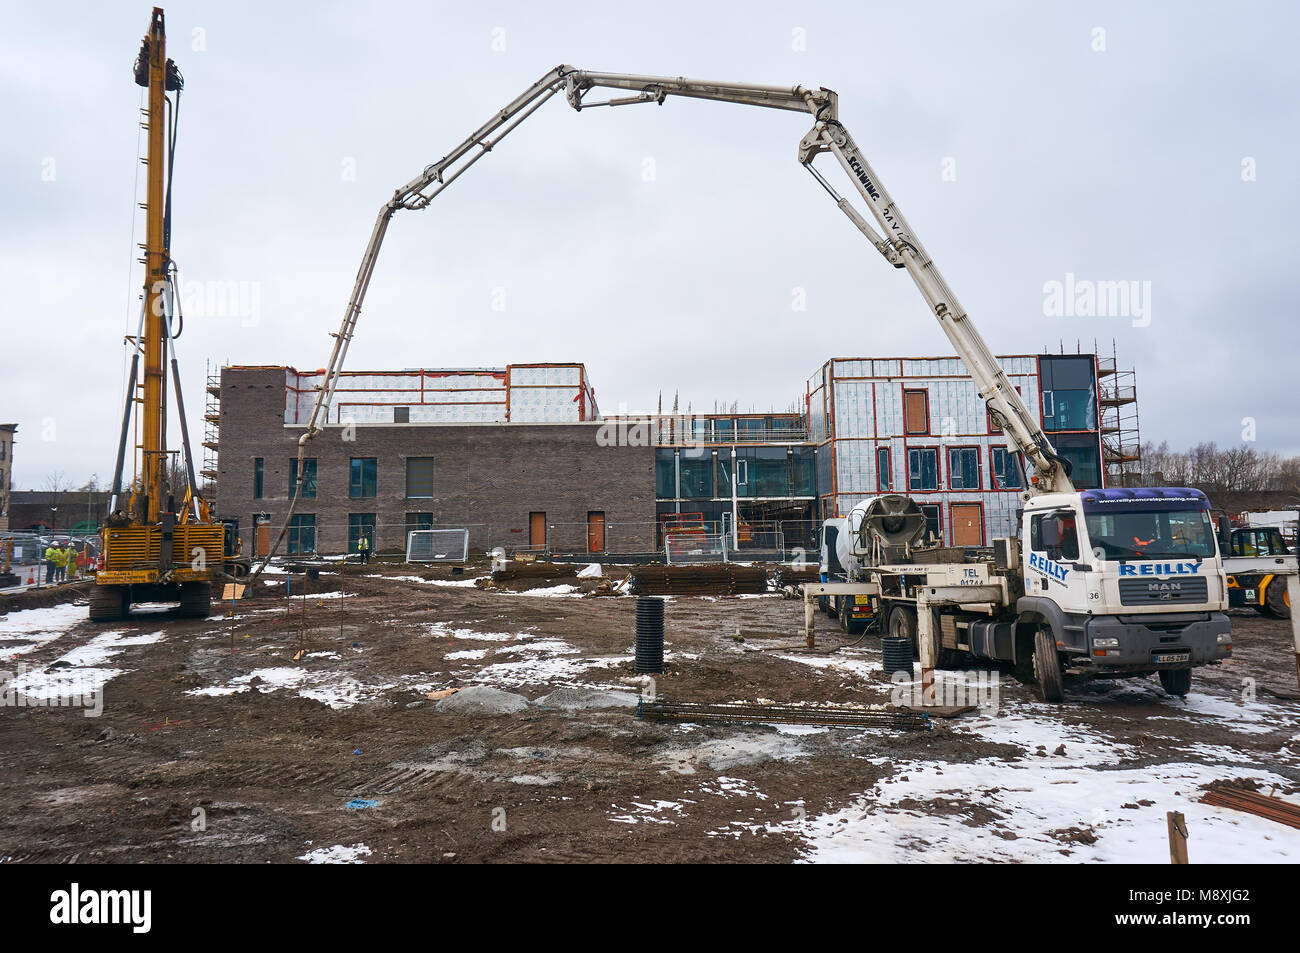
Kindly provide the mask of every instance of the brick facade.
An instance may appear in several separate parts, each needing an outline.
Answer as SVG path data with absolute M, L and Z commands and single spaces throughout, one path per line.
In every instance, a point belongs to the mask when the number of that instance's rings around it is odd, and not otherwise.
M 376 550 L 397 550 L 405 545 L 406 513 L 431 513 L 435 528 L 468 527 L 472 551 L 524 548 L 529 542 L 530 512 L 545 512 L 552 551 L 586 552 L 588 513 L 604 512 L 607 552 L 651 552 L 655 540 L 654 447 L 603 447 L 597 443 L 598 422 L 552 424 L 359 424 L 351 428 L 355 440 L 343 440 L 345 428 L 331 424 L 309 444 L 307 454 L 317 459 L 317 496 L 301 500 L 295 512 L 316 515 L 316 550 L 323 554 L 340 552 L 347 546 L 349 513 L 376 514 Z M 218 509 L 221 516 L 238 516 L 246 553 L 252 549 L 254 514 L 270 514 L 272 533 L 277 532 L 288 508 L 290 469 L 304 427 L 284 425 L 285 367 L 224 367 L 221 374 Z M 434 459 L 434 498 L 406 498 L 406 458 L 429 457 Z M 376 496 L 352 499 L 349 494 L 351 458 L 373 458 L 377 461 Z M 262 497 L 254 496 L 254 459 L 263 458 Z

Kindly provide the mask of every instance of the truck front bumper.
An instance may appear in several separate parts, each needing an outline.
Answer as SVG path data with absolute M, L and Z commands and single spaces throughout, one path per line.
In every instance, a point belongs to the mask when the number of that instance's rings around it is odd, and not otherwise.
M 1137 616 L 1106 616 L 1089 618 L 1085 625 L 1087 656 L 1073 660 L 1096 674 L 1129 674 L 1195 667 L 1228 658 L 1232 655 L 1230 642 L 1219 638 L 1231 634 L 1231 623 L 1223 612 L 1210 612 L 1179 626 L 1150 627 Z

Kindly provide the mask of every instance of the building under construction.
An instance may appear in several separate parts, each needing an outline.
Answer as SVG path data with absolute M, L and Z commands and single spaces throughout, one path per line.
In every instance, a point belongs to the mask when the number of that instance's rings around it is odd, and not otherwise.
M 665 529 L 694 525 L 725 538 L 732 550 L 782 553 L 815 548 L 820 521 L 846 512 L 863 497 L 891 491 L 916 497 L 926 514 L 930 539 L 951 546 L 981 546 L 1013 531 L 1027 476 L 957 358 L 835 358 L 805 381 L 793 412 L 603 417 L 583 364 L 517 364 L 499 368 L 345 372 L 327 411 L 329 424 L 304 461 L 304 487 L 286 538 L 288 553 L 339 552 L 367 534 L 381 551 L 402 548 L 411 529 L 467 528 L 472 549 L 648 554 L 662 549 Z M 247 546 L 262 552 L 285 515 L 297 476 L 297 447 L 322 375 L 285 366 L 231 366 L 210 383 L 205 445 L 217 455 L 206 464 L 223 514 L 240 516 Z M 1080 489 L 1102 486 L 1123 476 L 1126 457 L 1136 458 L 1136 393 L 1130 375 L 1089 353 L 999 357 L 1007 374 L 1066 460 Z

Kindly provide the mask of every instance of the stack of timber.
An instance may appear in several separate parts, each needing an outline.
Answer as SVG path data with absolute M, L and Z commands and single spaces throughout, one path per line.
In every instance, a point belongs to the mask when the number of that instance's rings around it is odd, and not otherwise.
M 660 565 L 635 566 L 631 571 L 632 581 L 631 592 L 642 595 L 718 595 L 761 594 L 767 592 L 767 574 L 763 568 L 730 564 L 676 566 Z
M 575 564 L 561 564 L 538 562 L 523 562 L 511 561 L 502 568 L 492 570 L 492 582 L 532 579 L 571 578 L 576 576 L 579 567 Z
M 820 572 L 816 565 L 809 568 L 798 569 L 788 566 L 779 566 L 774 574 L 774 584 L 778 589 L 788 586 L 797 586 L 807 583 L 820 582 Z

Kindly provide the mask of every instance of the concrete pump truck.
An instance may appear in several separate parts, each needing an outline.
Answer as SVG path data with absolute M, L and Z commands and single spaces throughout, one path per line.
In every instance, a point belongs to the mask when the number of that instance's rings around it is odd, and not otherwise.
M 171 224 L 171 178 L 180 95 L 185 82 L 173 61 L 166 57 L 164 14 L 155 7 L 134 68 L 135 83 L 148 91 L 145 114 L 147 187 L 145 203 L 146 229 L 143 261 L 146 273 L 139 326 L 135 335 L 114 475 L 110 513 L 102 529 L 102 560 L 89 601 L 89 617 L 96 622 L 123 618 L 134 601 L 179 601 L 182 616 L 203 617 L 209 613 L 212 581 L 224 577 L 225 525 L 215 520 L 196 483 L 174 347 L 181 319 L 174 286 L 176 267 L 170 252 Z M 172 487 L 174 451 L 167 450 L 167 381 L 171 369 L 184 453 L 185 488 Z M 128 492 L 123 487 L 126 448 L 134 415 L 137 437 L 134 470 Z
M 308 421 L 299 438 L 299 475 L 306 446 L 329 424 L 329 411 L 390 221 L 399 210 L 420 211 L 548 101 L 561 91 L 574 110 L 662 103 L 678 97 L 805 113 L 815 122 L 798 146 L 797 157 L 854 225 L 889 263 L 908 272 L 973 378 L 990 414 L 1031 469 L 1020 538 L 1000 541 L 998 560 L 923 565 L 888 561 L 911 550 L 895 511 L 846 525 L 845 542 L 854 564 L 842 580 L 805 586 L 806 624 L 811 632 L 815 601 L 822 596 L 876 605 L 891 632 L 914 635 L 920 645 L 923 685 L 932 686 L 934 664 L 958 653 L 1013 662 L 1038 680 L 1044 699 L 1061 701 L 1064 672 L 1115 676 L 1158 672 L 1167 691 L 1186 693 L 1192 667 L 1228 657 L 1231 649 L 1224 576 L 1206 499 L 1197 491 L 1184 488 L 1077 491 L 1070 480 L 1068 461 L 1058 455 L 839 118 L 837 94 L 829 89 L 597 72 L 561 65 L 548 72 L 450 151 L 393 192 L 379 209 Z M 874 225 L 813 166 L 815 158 L 830 152 L 868 207 Z M 263 570 L 286 536 L 299 493 L 293 494 L 277 539 L 257 571 Z M 601 102 L 587 99 L 594 88 L 616 93 Z M 870 527 L 881 527 L 891 540 L 883 549 Z

